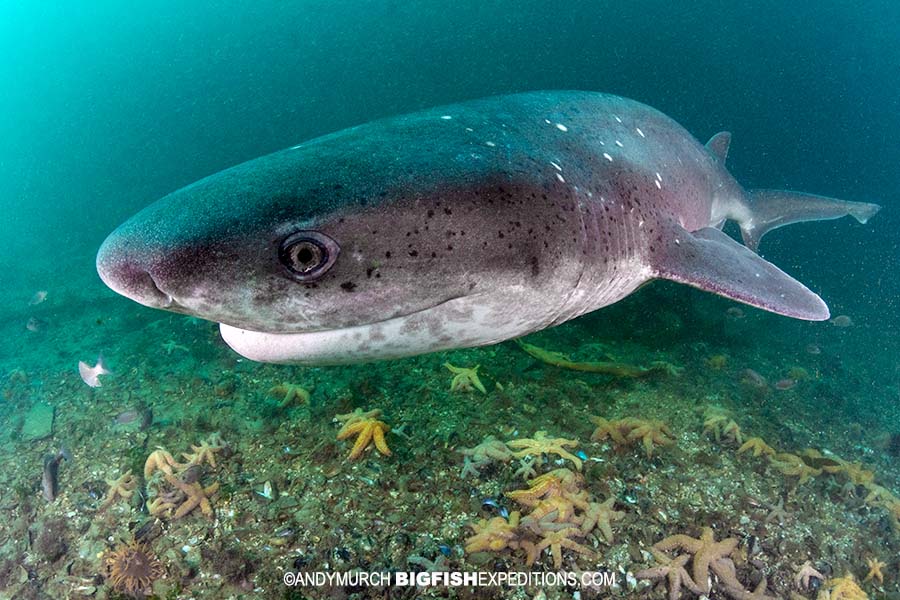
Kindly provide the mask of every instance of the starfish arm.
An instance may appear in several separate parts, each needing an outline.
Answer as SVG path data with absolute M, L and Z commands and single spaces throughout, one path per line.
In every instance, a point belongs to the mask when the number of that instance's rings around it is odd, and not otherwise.
M 365 430 L 368 425 L 368 421 L 364 420 L 357 421 L 349 422 L 337 433 L 337 439 L 341 441 Z
M 367 426 L 361 430 L 348 457 L 352 460 L 359 458 L 364 450 L 369 446 L 373 436 L 373 427 Z
M 391 456 L 392 453 L 387 444 L 384 436 L 388 428 L 382 425 L 383 426 L 375 426 L 373 432 L 373 440 L 376 448 L 383 456 Z

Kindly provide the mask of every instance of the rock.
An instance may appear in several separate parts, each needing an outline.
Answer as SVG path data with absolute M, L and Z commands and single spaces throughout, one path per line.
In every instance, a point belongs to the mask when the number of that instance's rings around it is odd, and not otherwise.
M 43 439 L 50 436 L 52 433 L 55 410 L 53 406 L 41 401 L 37 401 L 26 414 L 22 430 L 22 441 L 27 442 Z

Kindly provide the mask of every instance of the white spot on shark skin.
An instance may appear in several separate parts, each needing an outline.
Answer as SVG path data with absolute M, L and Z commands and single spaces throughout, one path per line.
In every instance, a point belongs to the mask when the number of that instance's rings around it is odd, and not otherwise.
M 562 170 L 561 166 L 556 163 L 552 161 L 550 161 L 550 164 L 558 171 L 562 171 Z
M 617 140 L 615 140 L 615 144 L 620 147 L 624 147 L 621 141 Z
M 641 129 L 636 127 L 635 129 L 638 134 L 643 138 L 647 138 Z
M 661 184 L 659 180 L 655 180 L 656 187 L 659 189 L 661 189 Z
M 291 150 L 295 150 L 300 148 L 304 145 L 302 143 L 297 145 L 296 145 L 289 148 Z
M 565 183 L 565 179 L 563 177 L 560 173 L 556 173 L 556 176 L 559 181 L 563 183 Z
M 473 132 L 475 130 L 471 129 L 473 128 L 467 127 L 466 126 L 465 131 L 469 132 Z
M 494 147 L 497 145 L 492 141 L 486 141 L 485 144 L 486 145 L 490 147 Z
M 618 123 L 622 123 L 622 121 L 620 117 L 615 115 L 613 115 L 615 119 Z
M 547 124 L 551 124 L 551 121 L 548 119 L 544 119 L 544 122 Z
M 605 143 L 602 141 L 599 142 L 601 146 L 605 146 Z
M 556 123 L 555 125 L 557 129 L 558 129 L 563 132 L 567 132 L 569 130 L 568 129 L 565 125 L 560 123 Z
M 442 115 L 440 118 L 440 119 L 445 120 L 451 120 L 453 117 L 450 115 Z
M 657 181 L 658 179 L 661 183 L 662 179 L 661 174 L 658 172 L 656 172 L 655 174 Z
M 612 162 L 613 160 L 612 156 L 611 155 L 607 153 L 603 153 L 603 157 L 607 159 L 608 161 Z

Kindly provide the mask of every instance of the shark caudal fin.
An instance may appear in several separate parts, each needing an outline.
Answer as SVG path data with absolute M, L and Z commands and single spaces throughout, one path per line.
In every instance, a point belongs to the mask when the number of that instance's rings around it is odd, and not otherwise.
M 740 226 L 744 243 L 747 247 L 756 252 L 763 236 L 769 231 L 787 225 L 800 222 L 837 219 L 849 215 L 864 224 L 881 209 L 875 204 L 846 201 L 818 195 L 782 190 L 757 189 L 739 193 L 720 204 L 714 211 L 713 225 L 720 229 L 724 224 L 725 218 L 736 220 Z M 732 137 L 730 132 L 724 131 L 712 136 L 706 145 L 708 152 L 724 167 Z
M 845 201 L 817 195 L 789 191 L 760 189 L 747 191 L 748 217 L 738 220 L 745 245 L 752 250 L 757 251 L 761 239 L 768 231 L 797 222 L 835 219 L 850 215 L 863 224 L 880 210 L 880 206 L 875 204 Z
M 653 276 L 682 283 L 765 310 L 793 318 L 815 321 L 827 320 L 830 316 L 828 308 L 822 299 L 799 282 L 716 228 L 708 227 L 692 233 L 673 223 L 664 228 L 662 246 L 652 248 L 650 260 Z

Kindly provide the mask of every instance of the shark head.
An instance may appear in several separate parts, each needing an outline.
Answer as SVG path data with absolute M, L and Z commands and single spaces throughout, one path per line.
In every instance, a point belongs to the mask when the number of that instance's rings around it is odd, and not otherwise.
M 105 240 L 96 258 L 99 275 L 111 289 L 144 305 L 219 322 L 224 339 L 241 354 L 257 361 L 309 364 L 329 364 L 408 355 L 446 348 L 491 343 L 534 330 L 534 314 L 508 315 L 508 304 L 540 293 L 530 281 L 540 238 L 533 236 L 534 253 L 523 253 L 523 244 L 507 244 L 496 227 L 498 206 L 510 198 L 510 176 L 497 174 L 468 153 L 458 153 L 452 140 L 440 140 L 439 129 L 424 144 L 419 136 L 429 128 L 428 120 L 415 128 L 417 139 L 399 139 L 394 125 L 388 145 L 378 124 L 352 129 L 233 167 L 168 195 L 125 222 Z M 507 202 L 508 222 L 525 220 L 511 201 Z M 552 317 L 538 315 L 538 323 Z

